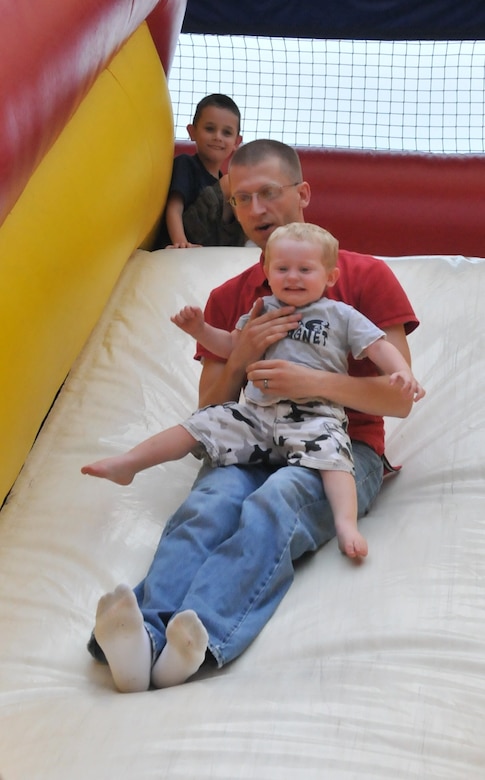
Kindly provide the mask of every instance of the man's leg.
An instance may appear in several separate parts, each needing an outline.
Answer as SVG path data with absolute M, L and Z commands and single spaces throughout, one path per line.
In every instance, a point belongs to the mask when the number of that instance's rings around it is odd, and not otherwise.
M 122 693 L 147 691 L 150 685 L 152 661 L 152 649 L 150 639 L 143 622 L 134 594 L 127 585 L 121 584 L 113 591 L 101 597 L 97 607 L 95 627 L 91 641 L 102 651 L 104 658 L 108 664 L 117 689 Z
M 249 494 L 243 504 L 240 523 L 236 531 L 211 554 L 199 569 L 180 607 L 194 610 L 209 633 L 209 648 L 220 666 L 236 658 L 251 643 L 271 617 L 293 581 L 294 573 L 293 562 L 306 552 L 315 550 L 335 536 L 335 528 L 332 515 L 318 471 L 295 467 L 283 467 L 272 474 L 260 488 Z M 368 446 L 357 444 L 354 449 L 359 516 L 367 513 L 382 484 L 382 464 L 380 459 Z
M 205 658 L 208 640 L 207 632 L 195 613 L 190 610 L 177 613 L 169 622 L 166 629 L 166 643 L 157 661 L 152 665 L 152 645 L 133 591 L 126 585 L 119 585 L 112 593 L 108 593 L 100 599 L 96 615 L 94 634 L 108 664 L 117 689 L 123 693 L 147 691 L 151 684 L 158 688 L 176 685 L 184 682 L 198 670 Z
M 202 470 L 194 488 L 196 503 L 192 494 L 168 523 L 148 575 L 135 591 L 152 644 L 155 661 L 166 643 L 166 626 L 173 613 L 193 610 L 209 633 L 209 648 L 220 666 L 235 658 L 251 643 L 274 612 L 291 584 L 294 575 L 293 562 L 307 551 L 315 550 L 335 535 L 335 528 L 318 473 L 295 467 L 285 467 L 273 473 L 260 467 L 227 467 L 226 469 Z M 360 517 L 367 513 L 382 484 L 382 462 L 366 445 L 353 444 Z M 93 655 L 102 661 L 103 655 L 93 638 L 88 647 Z M 189 555 L 188 567 L 183 564 L 186 551 Z
M 200 667 L 205 659 L 208 641 L 208 633 L 194 611 L 190 610 L 185 610 L 174 615 L 167 625 L 166 632 L 166 643 L 151 672 L 151 681 L 154 687 L 163 688 L 181 684 L 194 674 Z
M 184 598 L 200 568 L 215 549 L 238 529 L 243 499 L 261 485 L 273 470 L 261 467 L 243 468 L 232 466 L 215 469 L 203 466 L 188 497 L 166 524 L 151 566 L 145 578 L 134 590 L 135 597 L 151 642 L 153 661 L 156 661 L 166 643 L 166 627 L 173 614 L 179 611 Z M 87 650 L 98 660 L 107 661 L 106 655 L 92 634 Z M 105 642 L 107 632 L 103 631 Z

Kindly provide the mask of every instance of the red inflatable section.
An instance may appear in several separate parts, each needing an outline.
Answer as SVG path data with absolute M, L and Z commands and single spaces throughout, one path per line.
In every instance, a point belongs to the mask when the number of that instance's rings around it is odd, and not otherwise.
M 335 234 L 346 249 L 389 256 L 413 255 L 417 254 L 483 256 L 485 252 L 485 155 L 458 155 L 401 153 L 309 148 L 299 149 L 305 178 L 311 183 L 312 200 L 305 214 L 307 221 L 325 222 L 325 227 Z
M 155 45 L 160 57 L 165 73 L 169 74 L 176 48 L 179 33 L 181 29 L 185 13 L 187 0 L 160 0 L 154 9 L 148 17 L 147 22 Z
M 17 0 L 3 4 L 0 55 L 0 225 L 13 206 L 36 167 L 58 136 L 97 78 L 131 34 L 150 15 L 150 29 L 166 72 L 169 67 L 182 22 L 186 0 L 102 0 L 63 0 L 57 3 L 50 0 Z
M 465 155 L 425 154 L 351 150 L 298 146 L 304 177 L 311 184 L 312 196 L 310 204 L 305 211 L 305 220 L 325 226 L 338 238 L 342 247 L 356 251 L 387 256 L 418 255 L 459 255 L 483 257 L 485 250 L 485 155 Z M 176 153 L 194 153 L 195 147 L 189 142 L 176 141 Z

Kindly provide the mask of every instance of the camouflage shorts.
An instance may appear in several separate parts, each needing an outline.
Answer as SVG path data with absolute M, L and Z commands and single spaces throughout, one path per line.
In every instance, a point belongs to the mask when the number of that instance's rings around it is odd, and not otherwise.
M 213 467 L 240 464 L 298 465 L 321 470 L 339 470 L 354 474 L 351 444 L 347 431 L 347 418 L 344 411 L 339 407 L 319 402 L 297 403 L 286 401 L 269 406 L 260 406 L 248 401 L 244 404 L 230 403 L 203 407 L 182 424 L 200 444 L 192 453 L 198 457 L 206 457 Z

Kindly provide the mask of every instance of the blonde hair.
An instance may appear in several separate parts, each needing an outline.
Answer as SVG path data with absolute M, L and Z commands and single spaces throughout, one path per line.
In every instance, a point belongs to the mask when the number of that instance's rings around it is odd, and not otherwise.
M 302 242 L 307 241 L 319 247 L 321 251 L 321 257 L 322 263 L 328 270 L 332 270 L 337 265 L 339 244 L 336 238 L 328 231 L 314 224 L 299 222 L 292 222 L 275 229 L 268 239 L 265 249 L 265 265 L 267 265 L 270 259 L 272 244 L 280 240 L 291 239 Z

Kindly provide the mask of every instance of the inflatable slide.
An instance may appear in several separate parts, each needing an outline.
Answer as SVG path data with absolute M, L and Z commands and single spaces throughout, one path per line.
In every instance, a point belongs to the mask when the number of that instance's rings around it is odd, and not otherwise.
M 67 0 L 5 3 L 0 51 L 2 88 L 0 214 L 1 496 L 0 533 L 0 780 L 222 779 L 387 780 L 482 780 L 484 775 L 485 661 L 484 511 L 485 413 L 482 391 L 485 363 L 481 332 L 485 291 L 485 158 L 361 153 L 300 148 L 305 173 L 314 193 L 307 219 L 323 214 L 345 248 L 382 255 L 405 288 L 422 323 L 410 339 L 415 370 L 428 392 L 406 420 L 386 419 L 388 457 L 403 469 L 387 481 L 377 502 L 362 524 L 372 552 L 361 567 L 339 554 L 335 540 L 299 563 L 293 587 L 257 639 L 240 658 L 220 670 L 204 666 L 186 685 L 125 695 L 116 692 L 109 671 L 86 652 L 98 598 L 121 581 L 134 586 L 144 575 L 166 521 L 188 492 L 199 467 L 194 457 L 143 472 L 128 488 L 81 476 L 79 467 L 96 457 L 116 452 L 187 415 L 196 405 L 200 365 L 193 360 L 193 343 L 169 322 L 170 314 L 186 302 L 203 305 L 211 289 L 258 260 L 259 251 L 250 247 L 149 251 L 150 237 L 164 206 L 174 148 L 171 107 L 166 78 L 186 6 L 182 0 Z

